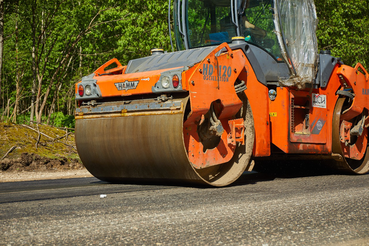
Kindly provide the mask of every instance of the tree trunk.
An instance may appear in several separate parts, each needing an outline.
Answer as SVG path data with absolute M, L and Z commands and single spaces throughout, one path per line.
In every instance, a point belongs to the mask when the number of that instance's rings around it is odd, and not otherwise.
M 2 91 L 2 76 L 3 58 L 3 53 L 4 35 L 4 0 L 0 0 L 0 97 L 1 99 Z
M 19 105 L 20 87 L 20 74 L 19 63 L 19 59 L 18 36 L 18 16 L 16 17 L 15 26 L 15 35 L 16 35 L 15 39 L 16 57 L 15 56 L 16 62 L 16 92 L 15 105 L 13 111 L 13 120 L 11 120 L 15 123 L 17 123 L 17 112 L 19 109 Z
M 79 60 L 79 66 L 80 76 L 82 79 L 83 74 L 82 69 L 82 45 L 80 45 Z
M 55 109 L 55 105 L 57 100 L 58 94 L 61 88 L 61 84 L 59 81 L 59 83 L 56 87 L 54 93 L 52 102 L 50 108 L 48 117 L 47 122 L 48 126 L 49 125 L 51 116 Z
M 7 121 L 9 119 L 10 113 L 10 100 L 12 99 L 8 99 L 7 106 L 5 111 L 7 112 L 6 117 Z
M 71 108 L 73 107 L 72 102 L 74 102 L 75 94 L 75 88 L 74 86 L 70 86 L 66 94 L 65 95 L 65 101 L 67 101 L 67 115 L 72 115 L 72 112 L 75 111 Z
M 37 79 L 36 66 L 36 0 L 32 5 L 32 19 L 31 23 L 32 33 L 32 71 L 33 79 L 31 91 L 31 111 L 30 118 L 31 124 L 34 120 L 35 107 L 36 91 L 36 83 Z

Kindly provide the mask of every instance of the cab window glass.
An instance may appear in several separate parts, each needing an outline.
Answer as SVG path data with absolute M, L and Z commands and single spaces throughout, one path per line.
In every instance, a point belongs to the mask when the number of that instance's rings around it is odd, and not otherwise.
M 249 0 L 245 12 L 242 17 L 240 26 L 241 28 L 241 33 L 245 38 L 246 41 L 254 44 L 264 49 L 270 53 L 278 60 L 282 58 L 280 49 L 275 31 L 273 15 L 273 10 L 272 1 L 260 0 Z
M 230 16 L 230 0 L 223 1 L 225 0 L 216 1 L 218 0 L 189 0 L 187 8 L 187 17 L 188 21 L 187 23 L 188 37 L 190 48 L 192 48 L 218 44 L 225 42 L 230 42 L 231 38 L 236 35 L 236 29 L 235 25 L 231 23 Z
M 186 2 L 185 17 L 186 32 L 189 48 L 201 47 L 220 44 L 224 42 L 231 42 L 232 38 L 237 36 L 236 26 L 231 19 L 231 0 L 189 0 Z M 275 31 L 273 15 L 273 0 L 239 0 L 235 2 L 237 10 L 240 35 L 245 37 L 246 41 L 260 47 L 271 54 L 277 61 L 283 61 L 280 49 Z M 181 48 L 183 45 L 182 39 L 177 45 Z M 177 40 L 183 37 L 177 33 Z

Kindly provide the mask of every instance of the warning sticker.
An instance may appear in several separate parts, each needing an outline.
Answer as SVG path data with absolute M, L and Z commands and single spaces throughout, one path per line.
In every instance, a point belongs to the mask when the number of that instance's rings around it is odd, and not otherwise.
M 318 108 L 326 108 L 326 95 L 318 94 L 314 94 L 313 92 L 312 97 L 312 106 Z

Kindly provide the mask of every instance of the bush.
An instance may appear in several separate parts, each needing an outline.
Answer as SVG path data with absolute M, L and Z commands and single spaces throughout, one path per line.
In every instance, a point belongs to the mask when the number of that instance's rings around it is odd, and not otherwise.
M 54 126 L 59 127 L 63 127 L 74 128 L 75 126 L 75 120 L 73 115 L 65 115 L 61 112 L 56 112 L 51 115 L 51 118 Z

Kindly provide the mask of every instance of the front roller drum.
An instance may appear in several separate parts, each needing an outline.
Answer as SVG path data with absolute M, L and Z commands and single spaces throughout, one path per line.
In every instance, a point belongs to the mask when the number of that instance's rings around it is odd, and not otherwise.
M 183 105 L 186 105 L 187 97 L 182 102 L 182 109 L 174 110 L 148 111 L 142 112 L 114 114 L 95 114 L 76 117 L 76 146 L 81 159 L 86 168 L 96 177 L 102 180 L 112 182 L 128 182 L 136 180 L 140 181 L 151 180 L 168 181 L 172 180 L 206 184 L 214 186 L 225 186 L 235 181 L 244 171 L 248 165 L 252 151 L 252 147 L 247 152 L 244 145 L 238 146 L 231 161 L 219 165 L 201 169 L 196 169 L 189 161 L 183 135 L 183 128 L 184 114 Z M 252 121 L 252 128 L 246 128 L 245 132 L 251 135 L 246 142 L 246 146 L 253 145 L 253 121 L 250 109 L 249 117 Z

